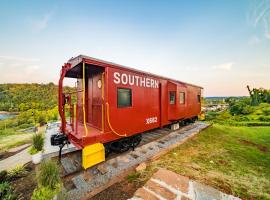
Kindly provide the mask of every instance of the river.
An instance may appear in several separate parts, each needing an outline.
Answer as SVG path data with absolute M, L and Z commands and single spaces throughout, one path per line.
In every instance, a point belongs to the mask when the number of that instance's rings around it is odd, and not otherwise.
M 14 117 L 15 116 L 17 115 L 15 114 L 3 113 L 5 114 L 1 113 L 3 114 L 0 114 L 0 120 L 2 120 Z

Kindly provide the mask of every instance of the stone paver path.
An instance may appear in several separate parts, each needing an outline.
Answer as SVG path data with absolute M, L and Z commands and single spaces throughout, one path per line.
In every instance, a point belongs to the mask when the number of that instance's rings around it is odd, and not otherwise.
M 213 188 L 197 182 L 189 179 L 189 178 L 164 169 L 161 169 L 155 173 L 151 178 L 143 187 L 138 189 L 130 200 L 189 200 L 214 200 L 212 199 L 221 200 L 240 200 L 240 198 L 225 194 Z
M 25 149 L 14 155 L 0 161 L 0 171 L 5 170 L 9 170 L 13 169 L 17 166 L 19 165 L 23 165 L 31 161 L 31 157 L 28 152 L 28 148 Z
M 0 161 L 0 171 L 5 170 L 9 170 L 13 169 L 17 166 L 19 165 L 23 165 L 31 161 L 31 155 L 29 155 L 28 150 L 28 148 L 25 149 L 14 155 Z M 50 143 L 50 137 L 52 134 L 56 134 L 58 132 L 58 128 L 59 127 L 55 126 L 51 128 L 50 128 L 45 131 L 45 140 L 43 157 L 49 157 L 56 156 L 58 155 L 59 147 L 57 146 L 51 146 Z M 65 146 L 62 151 L 63 154 L 74 151 L 77 149 L 72 145 L 70 144 L 69 146 Z

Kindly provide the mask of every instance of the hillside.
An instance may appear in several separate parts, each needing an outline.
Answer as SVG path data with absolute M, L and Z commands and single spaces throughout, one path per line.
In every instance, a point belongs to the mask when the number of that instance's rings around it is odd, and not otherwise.
M 8 111 L 17 112 L 26 111 L 30 109 L 45 110 L 51 109 L 57 106 L 58 92 L 58 86 L 52 83 L 46 84 L 40 84 L 34 83 L 32 84 L 0 84 L 0 111 Z M 65 91 L 70 91 L 73 89 L 69 87 L 65 87 Z

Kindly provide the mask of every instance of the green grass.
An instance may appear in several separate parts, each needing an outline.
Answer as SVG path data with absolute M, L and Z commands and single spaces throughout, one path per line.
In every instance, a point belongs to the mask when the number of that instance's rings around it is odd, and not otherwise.
M 242 198 L 253 199 L 270 199 L 270 127 L 233 127 L 221 125 L 214 125 L 196 136 L 150 164 L 147 169 L 139 173 L 131 174 L 128 178 L 129 181 L 136 183 L 140 185 L 150 178 L 153 173 L 159 168 L 166 168 L 175 172 L 189 177 L 214 187 L 225 192 Z
M 28 143 L 31 143 L 32 133 L 30 133 L 18 132 L 13 129 L 8 129 L 4 130 L 0 130 L 0 152 L 6 150 L 7 150 L 14 147 Z
M 252 106 L 247 105 L 245 106 L 249 107 L 249 113 L 243 114 L 232 115 L 230 112 L 230 108 L 224 111 L 219 112 L 215 111 L 210 111 L 206 112 L 206 119 L 207 121 L 211 121 L 215 123 L 226 125 L 239 126 L 270 126 L 270 104 L 266 103 L 261 103 L 261 104 L 257 106 Z

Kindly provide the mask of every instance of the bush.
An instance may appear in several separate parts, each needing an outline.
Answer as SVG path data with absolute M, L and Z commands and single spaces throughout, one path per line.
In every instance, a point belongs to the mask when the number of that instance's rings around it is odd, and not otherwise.
M 49 160 L 41 163 L 40 170 L 40 171 L 38 174 L 38 181 L 41 187 L 47 187 L 53 190 L 54 189 L 56 189 L 61 182 L 60 176 L 60 172 L 58 164 L 55 161 Z
M 0 183 L 2 183 L 6 181 L 8 173 L 6 170 L 4 170 L 0 172 Z
M 55 190 L 57 189 L 51 189 L 48 187 L 39 187 L 35 189 L 32 195 L 31 200 L 48 200 L 53 199 L 55 195 L 59 192 L 59 189 Z
M 24 166 L 22 165 L 17 165 L 15 168 L 9 171 L 8 170 L 7 176 L 9 180 L 15 179 L 26 175 L 26 170 Z
M 32 138 L 32 145 L 29 151 L 30 154 L 32 155 L 38 152 L 43 150 L 44 144 L 44 138 L 43 134 L 34 134 Z
M 239 114 L 247 115 L 253 112 L 253 107 L 247 104 L 249 103 L 243 100 L 235 103 L 231 106 L 230 107 L 230 113 L 233 115 L 241 115 Z
M 269 116 L 270 114 L 270 107 L 266 108 L 268 107 L 262 109 L 262 113 L 266 116 Z
M 17 199 L 17 197 L 16 192 L 15 194 L 12 188 L 8 182 L 2 182 L 4 183 L 0 183 L 0 199 L 3 200 L 13 200 Z
M 261 116 L 257 119 L 260 121 L 265 122 L 270 122 L 270 117 L 268 116 Z

